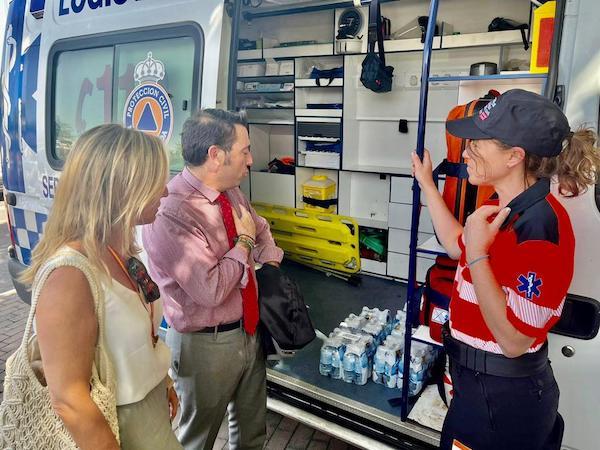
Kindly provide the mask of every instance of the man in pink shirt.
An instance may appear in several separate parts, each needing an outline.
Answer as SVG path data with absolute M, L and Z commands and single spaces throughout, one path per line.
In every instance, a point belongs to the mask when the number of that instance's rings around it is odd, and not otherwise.
M 181 419 L 178 438 L 186 449 L 212 449 L 225 413 L 229 411 L 231 448 L 262 449 L 266 435 L 266 376 L 265 359 L 257 336 L 258 302 L 254 263 L 279 264 L 284 253 L 275 244 L 265 219 L 257 215 L 238 186 L 252 165 L 249 137 L 245 121 L 239 114 L 207 108 L 197 113 L 183 124 L 182 149 L 186 167 L 168 183 L 169 194 L 162 202 L 155 221 L 143 228 L 143 242 L 149 258 L 151 275 L 160 286 L 166 320 L 170 326 L 166 340 L 172 351 L 172 368 L 176 390 L 181 402 Z

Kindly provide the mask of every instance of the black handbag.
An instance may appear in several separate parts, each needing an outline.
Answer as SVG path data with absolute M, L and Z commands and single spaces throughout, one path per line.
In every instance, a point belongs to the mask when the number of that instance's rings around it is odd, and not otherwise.
M 303 348 L 316 337 L 315 331 L 301 292 L 296 282 L 288 276 L 281 269 L 265 263 L 256 273 L 259 292 L 259 306 L 262 343 L 266 354 L 279 354 L 279 356 L 288 356 L 296 350 Z
M 368 51 L 362 63 L 361 81 L 364 86 L 374 92 L 379 93 L 387 92 L 391 91 L 393 83 L 393 72 L 394 68 L 391 66 L 386 66 L 383 39 L 383 33 L 381 19 L 381 14 L 379 0 L 373 0 L 370 5 L 369 14 Z M 375 53 L 375 41 L 378 45 L 378 53 Z

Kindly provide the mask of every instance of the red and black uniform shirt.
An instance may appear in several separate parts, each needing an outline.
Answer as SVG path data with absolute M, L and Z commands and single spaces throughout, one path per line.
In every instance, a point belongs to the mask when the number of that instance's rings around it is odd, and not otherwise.
M 575 241 L 568 213 L 551 193 L 549 180 L 540 180 L 510 202 L 511 213 L 499 232 L 489 250 L 489 261 L 493 274 L 506 295 L 506 315 L 511 324 L 520 332 L 536 339 L 528 351 L 535 352 L 542 346 L 551 327 L 559 320 L 573 275 Z M 453 337 L 473 347 L 495 353 L 503 353 L 486 324 L 480 310 L 469 270 L 466 266 L 465 246 L 461 235 L 459 245 L 462 251 L 454 282 L 454 288 L 450 304 L 450 328 Z M 497 204 L 497 200 L 490 200 L 488 204 Z

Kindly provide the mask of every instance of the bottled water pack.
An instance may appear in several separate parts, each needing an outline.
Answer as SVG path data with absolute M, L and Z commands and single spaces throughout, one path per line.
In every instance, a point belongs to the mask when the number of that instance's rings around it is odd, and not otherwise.
M 406 313 L 399 310 L 393 318 L 387 309 L 383 309 L 363 307 L 359 315 L 351 314 L 342 321 L 338 327 L 334 329 L 324 343 L 321 349 L 319 370 L 321 375 L 363 386 L 371 378 L 374 382 L 390 388 L 401 388 L 403 379 L 405 325 Z M 409 395 L 413 396 L 420 392 L 429 375 L 430 369 L 437 355 L 437 351 L 432 345 L 412 341 L 409 377 Z

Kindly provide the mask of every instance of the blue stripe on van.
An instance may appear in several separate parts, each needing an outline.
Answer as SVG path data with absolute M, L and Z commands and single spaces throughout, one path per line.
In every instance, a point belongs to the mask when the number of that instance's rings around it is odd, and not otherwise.
M 36 212 L 35 214 L 37 230 L 35 230 L 41 234 L 42 232 L 43 234 L 44 226 L 48 218 L 48 216 L 44 214 L 38 213 Z
M 31 0 L 30 11 L 32 13 L 37 12 L 41 12 L 44 10 L 45 4 L 45 0 Z
M 15 242 L 17 256 L 20 262 L 26 265 L 30 265 L 31 256 L 31 252 L 38 243 L 42 235 L 45 223 L 48 215 L 10 206 L 9 213 L 11 218 L 12 232 Z
M 13 227 L 17 229 L 26 229 L 25 214 L 24 210 L 22 209 L 17 208 L 13 208 Z
M 19 252 L 21 256 L 21 262 L 25 265 L 29 266 L 31 262 L 31 251 L 30 249 L 22 248 L 18 248 Z

